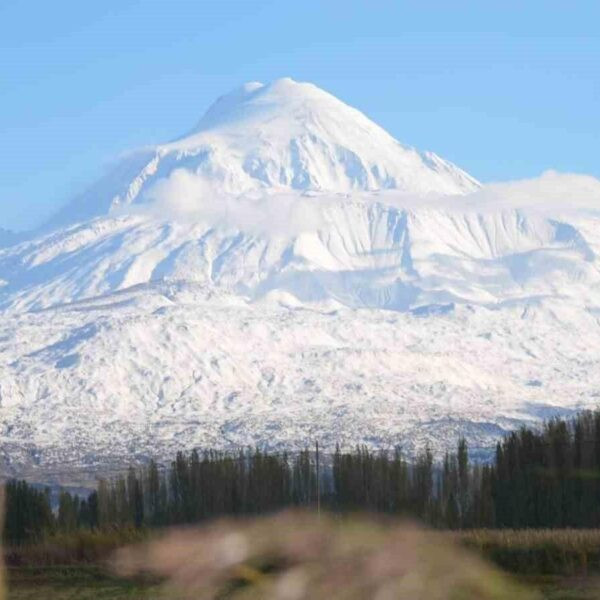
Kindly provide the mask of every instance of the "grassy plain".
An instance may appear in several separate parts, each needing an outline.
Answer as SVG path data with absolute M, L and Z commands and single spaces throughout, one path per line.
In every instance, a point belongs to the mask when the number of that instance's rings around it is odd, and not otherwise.
M 13 563 L 7 570 L 8 600 L 90 600 L 94 599 L 105 600 L 178 600 L 183 597 L 168 589 L 156 575 L 116 576 L 103 560 L 122 544 L 160 544 L 161 537 L 148 532 L 126 532 L 73 534 L 72 538 L 48 539 L 40 546 L 26 549 L 17 557 L 19 565 Z M 440 546 L 446 544 L 449 538 L 495 564 L 526 588 L 533 592 L 532 597 L 547 600 L 600 600 L 600 530 L 476 530 L 455 533 L 443 532 L 430 532 L 427 536 L 439 537 Z M 488 597 L 505 598 L 502 594 Z M 464 596 L 466 600 L 476 596 Z

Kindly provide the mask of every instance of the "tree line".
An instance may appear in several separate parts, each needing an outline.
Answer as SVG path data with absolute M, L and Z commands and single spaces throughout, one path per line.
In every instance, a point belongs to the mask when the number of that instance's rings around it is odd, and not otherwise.
M 248 515 L 275 511 L 290 506 L 325 509 L 340 512 L 363 510 L 394 514 L 413 515 L 435 527 L 452 528 L 600 527 L 600 411 L 583 413 L 570 420 L 552 419 L 539 430 L 523 428 L 506 436 L 497 446 L 493 459 L 488 464 L 470 460 L 466 440 L 459 438 L 456 449 L 437 461 L 427 447 L 410 461 L 398 447 L 392 451 L 376 451 L 363 447 L 344 452 L 338 447 L 333 455 L 322 455 L 317 448 L 293 454 L 244 450 L 236 453 L 215 451 L 178 453 L 170 465 L 164 467 L 154 461 L 114 478 L 99 480 L 97 489 L 85 499 L 61 490 L 53 512 L 50 492 L 20 481 L 9 481 L 6 485 L 7 512 L 4 538 L 10 545 L 37 539 L 49 532 L 84 529 L 156 527 L 197 522 L 221 515 Z

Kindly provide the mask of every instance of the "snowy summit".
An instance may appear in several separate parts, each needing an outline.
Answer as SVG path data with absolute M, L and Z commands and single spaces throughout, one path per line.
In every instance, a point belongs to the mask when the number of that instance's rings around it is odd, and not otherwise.
M 153 184 L 182 170 L 193 174 L 198 185 L 203 184 L 213 192 L 239 195 L 253 190 L 341 192 L 391 189 L 412 193 L 464 194 L 479 188 L 478 182 L 460 169 L 431 152 L 422 153 L 401 144 L 363 114 L 312 84 L 285 78 L 266 85 L 256 82 L 248 83 L 220 98 L 211 106 L 191 133 L 173 142 L 138 152 L 99 185 L 60 213 L 63 222 L 100 215 L 116 208 L 141 202 Z

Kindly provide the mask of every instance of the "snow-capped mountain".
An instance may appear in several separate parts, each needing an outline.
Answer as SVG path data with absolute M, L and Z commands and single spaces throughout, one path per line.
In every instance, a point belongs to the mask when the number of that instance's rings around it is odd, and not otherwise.
M 535 180 L 485 186 L 442 158 L 405 147 L 362 114 L 315 86 L 286 79 L 267 85 L 251 83 L 217 100 L 190 134 L 176 141 L 133 153 L 90 190 L 67 205 L 47 226 L 0 249 L 0 433 L 6 469 L 16 471 L 36 466 L 47 474 L 55 469 L 91 466 L 189 447 L 255 444 L 300 447 L 318 438 L 324 445 L 366 443 L 383 446 L 401 443 L 410 450 L 426 442 L 439 451 L 463 432 L 477 448 L 487 449 L 506 429 L 555 414 L 595 405 L 600 394 L 600 181 L 590 177 L 547 173 Z
M 463 171 L 432 153 L 420 153 L 401 144 L 360 112 L 315 86 L 285 78 L 266 85 L 255 82 L 249 83 L 218 99 L 209 109 L 191 133 L 176 141 L 136 152 L 103 180 L 64 209 L 53 222 L 62 224 L 113 212 L 125 206 L 148 201 L 148 192 L 155 182 L 177 176 L 180 170 L 193 176 L 198 189 L 205 193 L 243 194 L 253 190 L 346 192 L 350 191 L 391 189 L 414 193 L 434 192 L 448 194 L 458 194 L 474 190 L 480 184 Z

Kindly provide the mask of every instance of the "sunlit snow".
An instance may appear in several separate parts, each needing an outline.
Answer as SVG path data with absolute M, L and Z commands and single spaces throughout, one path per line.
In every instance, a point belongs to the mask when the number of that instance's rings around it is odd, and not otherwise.
M 502 433 L 521 424 L 595 405 L 600 397 L 600 181 L 590 177 L 549 172 L 533 180 L 481 186 L 465 172 L 438 157 L 405 147 L 359 112 L 312 85 L 285 79 L 266 85 L 251 83 L 218 100 L 189 135 L 174 142 L 133 153 L 114 171 L 59 213 L 46 227 L 0 250 L 0 431 L 4 463 L 8 470 L 39 469 L 46 473 L 149 455 L 162 456 L 179 448 L 252 445 L 299 448 L 317 439 L 324 445 L 364 443 L 385 447 L 401 444 L 409 451 L 428 443 L 438 452 L 464 433 L 475 448 L 488 449 Z

